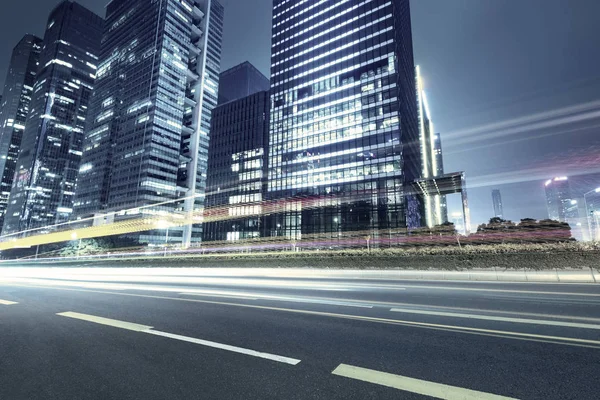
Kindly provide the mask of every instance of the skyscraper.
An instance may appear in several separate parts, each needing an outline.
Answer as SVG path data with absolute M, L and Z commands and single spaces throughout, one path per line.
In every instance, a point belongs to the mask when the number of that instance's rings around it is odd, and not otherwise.
M 17 160 L 28 114 L 34 85 L 39 63 L 39 58 L 42 47 L 42 39 L 29 34 L 24 36 L 14 48 L 11 59 L 0 104 L 0 213 L 0 230 L 2 227 L 15 172 Z
M 213 110 L 209 151 L 207 190 L 204 218 L 203 239 L 207 241 L 234 240 L 267 236 L 267 227 L 263 213 L 263 201 L 267 148 L 269 128 L 269 113 L 270 103 L 269 92 L 264 90 L 266 84 L 268 89 L 268 79 L 247 62 L 221 73 L 220 81 L 219 98 L 232 98 L 239 89 L 230 90 L 237 87 L 249 95 L 220 105 Z M 252 73 L 232 73 L 232 71 L 248 70 Z
M 80 5 L 71 1 L 63 1 L 50 14 L 44 38 L 40 59 L 40 68 L 33 90 L 29 116 L 26 123 L 15 176 L 5 217 L 3 234 L 27 229 L 47 226 L 67 221 L 71 218 L 76 180 L 82 153 L 82 141 L 89 100 L 91 96 L 97 67 L 97 56 L 101 38 L 102 18 Z
M 425 90 L 424 85 L 419 66 L 416 66 L 416 73 L 417 95 L 418 105 L 421 155 L 422 167 L 422 177 L 426 179 L 443 176 L 444 174 L 442 148 L 440 134 L 436 134 Z M 426 224 L 430 227 L 436 225 L 440 225 L 448 221 L 446 196 L 440 195 L 432 195 L 424 197 L 424 203 Z
M 273 12 L 271 90 L 272 104 L 268 164 L 268 198 L 284 199 L 272 229 L 278 229 L 276 233 L 297 240 L 304 234 L 327 233 L 334 237 L 341 231 L 373 230 L 422 225 L 422 207 L 412 191 L 405 191 L 409 184 L 421 176 L 421 158 L 409 0 L 392 0 L 318 2 L 295 0 L 274 0 Z
M 219 91 L 219 104 L 225 103 L 246 97 L 261 91 L 268 91 L 270 87 L 270 82 L 268 78 L 263 75 L 259 70 L 250 63 L 246 61 L 225 71 L 220 74 Z
M 503 207 L 502 199 L 500 190 L 496 189 L 495 188 L 492 192 L 493 207 L 494 211 L 494 216 L 498 218 L 504 218 Z
M 571 190 L 568 177 L 556 177 L 556 178 L 549 180 L 545 183 L 545 188 L 548 212 L 549 219 L 562 222 L 568 222 L 571 220 L 578 218 L 578 212 L 577 201 L 571 194 Z
M 78 217 L 98 216 L 108 211 L 115 211 L 161 203 L 184 198 L 181 202 L 174 202 L 144 209 L 142 213 L 157 214 L 178 211 L 186 213 L 191 220 L 193 213 L 201 212 L 204 203 L 211 111 L 217 105 L 223 18 L 223 8 L 217 0 L 161 0 L 150 2 L 143 0 L 113 0 L 108 6 L 97 78 L 97 86 L 91 108 L 76 196 L 75 211 Z M 186 246 L 201 239 L 201 228 L 196 225 L 170 230 L 169 241 L 182 243 Z M 140 242 L 164 243 L 165 233 L 157 230 L 142 234 L 139 238 Z M 129 218 L 135 213 L 115 218 Z

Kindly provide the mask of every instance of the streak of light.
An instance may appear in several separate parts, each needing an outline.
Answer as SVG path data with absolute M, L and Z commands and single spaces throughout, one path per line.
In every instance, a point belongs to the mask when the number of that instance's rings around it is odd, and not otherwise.
M 527 136 L 500 142 L 497 141 L 491 142 L 476 146 L 462 146 L 451 151 L 444 151 L 444 155 L 451 155 L 466 152 L 471 152 L 486 148 L 496 148 L 499 146 L 539 139 L 568 134 L 573 134 L 584 131 L 600 128 L 600 123 L 595 125 L 572 129 L 536 135 L 529 135 Z M 450 145 L 449 147 L 454 147 Z
M 594 119 L 600 118 L 600 110 L 597 110 L 584 113 L 538 122 L 497 130 L 490 132 L 483 131 L 472 135 L 465 135 L 458 138 L 453 138 L 448 142 L 453 146 L 463 146 L 470 143 L 484 141 L 488 141 L 521 133 L 537 130 L 547 129 L 569 124 L 578 123 Z
M 459 131 L 449 132 L 443 136 L 447 139 L 445 140 L 474 136 L 478 136 L 487 132 L 496 132 L 500 130 L 517 127 L 523 125 L 537 123 L 551 119 L 555 119 L 585 112 L 600 110 L 600 100 L 581 104 L 543 112 L 535 114 L 497 122 Z

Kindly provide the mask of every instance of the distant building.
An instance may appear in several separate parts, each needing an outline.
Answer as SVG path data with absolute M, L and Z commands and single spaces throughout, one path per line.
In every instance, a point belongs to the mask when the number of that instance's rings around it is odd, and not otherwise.
M 492 197 L 494 213 L 494 216 L 498 218 L 504 219 L 504 216 L 502 199 L 500 190 L 496 189 L 495 189 L 493 190 L 492 191 Z
M 2 99 L 0 103 L 0 208 L 0 230 L 2 227 L 15 172 L 24 129 L 29 112 L 33 89 L 39 65 L 39 58 L 42 47 L 42 39 L 30 34 L 24 36 L 14 48 L 5 82 Z
M 585 240 L 587 236 L 585 225 L 580 217 L 580 200 L 573 196 L 568 177 L 558 177 L 546 181 L 545 186 L 547 206 L 549 219 L 562 222 L 566 222 L 570 225 L 573 237 L 580 241 Z
M 32 92 L 29 116 L 26 123 L 12 188 L 6 214 L 3 234 L 66 222 L 72 217 L 74 192 L 82 151 L 82 142 L 88 108 L 97 71 L 97 57 L 100 45 L 103 19 L 86 8 L 72 1 L 63 1 L 50 14 L 47 25 L 40 57 L 40 67 Z
M 219 96 L 218 105 L 222 104 L 243 98 L 262 91 L 268 91 L 270 87 L 270 80 L 265 76 L 249 62 L 244 62 L 225 71 L 220 74 L 219 85 Z
M 545 187 L 547 206 L 549 219 L 562 222 L 567 222 L 568 219 L 578 218 L 577 207 L 577 202 L 571 194 L 571 190 L 568 177 L 557 177 L 546 182 Z
M 115 215 L 115 220 L 151 215 L 170 215 L 183 212 L 187 220 L 200 219 L 204 203 L 211 118 L 211 113 L 218 99 L 224 9 L 217 0 L 160 1 L 134 0 L 113 0 L 108 5 L 100 59 L 97 75 L 97 85 L 90 111 L 91 118 L 85 137 L 83 159 L 79 176 L 75 207 L 77 218 L 94 217 L 98 222 L 106 212 L 133 209 L 128 215 Z M 166 241 L 187 247 L 201 240 L 201 225 L 145 231 L 136 237 L 141 243 L 162 244 Z
M 267 227 L 263 216 L 264 184 L 264 171 L 266 163 L 269 123 L 269 114 L 270 100 L 268 91 L 262 91 L 243 98 L 223 104 L 213 110 L 209 155 L 206 202 L 204 218 L 203 240 L 208 241 L 233 241 L 241 239 L 263 237 L 267 235 Z
M 594 241 L 600 241 L 600 187 L 591 191 L 587 192 L 584 196 L 586 211 L 586 218 L 588 223 L 589 235 L 590 239 Z

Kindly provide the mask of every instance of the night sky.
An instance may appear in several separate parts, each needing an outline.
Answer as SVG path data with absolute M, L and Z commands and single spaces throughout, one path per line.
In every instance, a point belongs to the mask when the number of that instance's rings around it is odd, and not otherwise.
M 526 217 L 547 218 L 543 186 L 545 179 L 561 175 L 575 176 L 600 171 L 600 23 L 600 0 L 412 0 L 415 61 L 421 66 L 436 131 L 441 133 L 444 146 L 446 172 L 466 170 L 473 221 L 479 223 L 492 217 L 491 189 L 501 189 L 507 219 L 517 220 Z M 226 8 L 222 64 L 223 70 L 247 59 L 268 75 L 270 59 L 271 0 L 220 0 Z M 42 35 L 48 14 L 60 0 L 2 1 L 0 19 L 3 34 L 0 40 L 0 85 L 3 85 L 12 46 L 27 32 Z M 82 0 L 79 2 L 103 16 L 105 0 Z M 450 212 L 459 210 L 458 196 L 452 196 Z M 588 178 L 590 190 L 600 186 L 600 181 Z

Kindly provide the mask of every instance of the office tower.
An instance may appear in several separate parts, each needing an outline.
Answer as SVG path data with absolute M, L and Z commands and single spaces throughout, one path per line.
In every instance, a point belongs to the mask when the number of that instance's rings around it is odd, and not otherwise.
M 245 62 L 220 74 L 219 99 L 232 98 L 242 93 L 236 87 L 241 89 L 246 96 L 220 105 L 213 110 L 209 151 L 207 191 L 204 217 L 203 240 L 208 241 L 236 240 L 266 236 L 267 227 L 263 215 L 263 194 L 269 126 L 269 113 L 270 103 L 268 88 L 269 80 L 249 63 Z
M 150 2 L 142 0 L 114 0 L 108 5 L 95 93 L 90 112 L 91 117 L 86 134 L 76 197 L 75 211 L 78 218 L 98 216 L 110 211 L 117 211 L 168 202 L 159 206 L 144 208 L 140 213 L 155 215 L 182 211 L 188 220 L 198 219 L 204 203 L 211 112 L 217 103 L 223 18 L 223 7 L 215 0 L 161 0 Z M 170 229 L 167 240 L 187 246 L 201 240 L 201 226 Z M 142 243 L 163 243 L 167 234 L 159 229 L 141 234 L 138 238 Z M 127 215 L 117 215 L 115 219 L 137 217 L 134 211 Z M 179 202 L 171 200 L 186 199 Z
M 441 139 L 440 134 L 436 134 L 424 86 L 424 82 L 419 65 L 416 70 L 417 99 L 418 103 L 419 121 L 420 143 L 422 167 L 422 178 L 428 179 L 438 177 L 444 175 Z M 447 204 L 446 196 L 442 195 L 431 195 L 424 198 L 425 217 L 427 226 L 431 227 L 435 225 L 440 225 L 448 221 Z
M 50 14 L 44 38 L 40 59 L 40 67 L 33 89 L 30 111 L 23 135 L 22 144 L 4 223 L 4 233 L 52 225 L 67 221 L 72 217 L 74 191 L 81 158 L 83 133 L 97 68 L 97 59 L 103 22 L 102 18 L 80 5 L 71 1 L 63 1 Z
M 549 219 L 562 222 L 567 222 L 578 217 L 578 212 L 577 201 L 571 194 L 571 189 L 569 183 L 569 179 L 566 177 L 556 177 L 556 178 L 549 180 L 545 183 L 545 187 L 546 197 Z
M 496 189 L 495 188 L 492 192 L 493 207 L 494 211 L 494 216 L 498 218 L 504 218 L 503 207 L 502 199 L 500 190 Z
M 38 68 L 40 54 L 42 47 L 42 39 L 27 33 L 14 48 L 5 82 L 1 104 L 0 120 L 0 230 L 2 226 L 13 181 L 24 129 L 29 110 L 32 94 Z
M 261 91 L 268 91 L 270 87 L 270 81 L 250 63 L 246 61 L 225 71 L 220 74 L 219 91 L 219 99 L 218 103 L 221 104 L 246 97 Z
M 271 93 L 272 102 L 268 161 L 268 197 L 273 200 L 282 199 L 272 234 L 299 240 L 303 234 L 319 233 L 337 237 L 340 231 L 358 231 L 421 226 L 422 208 L 413 190 L 405 191 L 415 179 L 421 177 L 418 119 L 409 0 L 392 0 L 318 2 L 295 0 L 275 0 L 273 10 Z
M 207 241 L 235 240 L 261 237 L 267 236 L 267 228 L 263 211 L 263 179 L 266 160 L 269 126 L 269 114 L 270 100 L 268 91 L 261 91 L 243 98 L 223 104 L 214 109 L 211 127 L 211 139 L 210 143 L 204 229 L 203 239 Z M 236 79 L 243 87 L 247 82 L 243 78 L 240 82 Z M 228 78 L 222 76 L 222 83 L 227 83 Z

